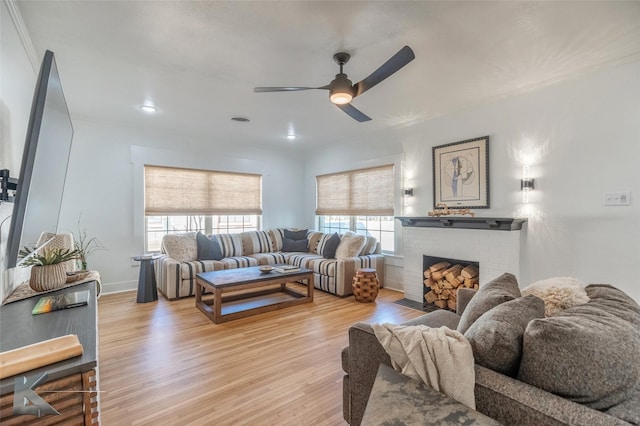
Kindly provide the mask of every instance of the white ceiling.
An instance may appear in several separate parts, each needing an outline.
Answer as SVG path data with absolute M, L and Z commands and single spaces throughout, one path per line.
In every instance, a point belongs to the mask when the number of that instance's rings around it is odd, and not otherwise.
M 485 103 L 579 75 L 605 65 L 640 59 L 640 1 L 539 2 L 377 1 L 54 1 L 16 1 L 40 60 L 46 48 L 55 52 L 71 115 L 122 125 L 149 128 L 187 138 L 278 147 L 310 148 L 320 144 L 349 142 L 385 128 L 409 125 L 471 106 Z M 367 123 L 356 122 L 329 102 L 327 90 L 281 93 L 252 93 L 253 86 L 321 86 L 329 83 L 339 70 L 331 55 L 342 50 L 353 55 L 344 70 L 355 83 L 368 75 L 406 44 L 414 50 L 416 59 L 391 77 L 353 101 L 353 105 L 374 119 Z M 148 99 L 160 109 L 153 117 L 137 108 Z M 299 137 L 291 143 L 285 137 L 291 128 Z M 249 124 L 230 121 L 233 116 L 248 117 Z

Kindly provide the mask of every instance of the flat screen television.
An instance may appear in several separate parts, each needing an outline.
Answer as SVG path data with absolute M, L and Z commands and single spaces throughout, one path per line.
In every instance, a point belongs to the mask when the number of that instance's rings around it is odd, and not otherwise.
M 7 268 L 12 268 L 20 264 L 18 257 L 20 248 L 25 246 L 34 247 L 38 241 L 42 232 L 57 232 L 73 135 L 73 128 L 62 87 L 53 52 L 47 50 L 44 56 L 37 80 L 27 130 L 25 143 L 8 236 L 6 256 Z

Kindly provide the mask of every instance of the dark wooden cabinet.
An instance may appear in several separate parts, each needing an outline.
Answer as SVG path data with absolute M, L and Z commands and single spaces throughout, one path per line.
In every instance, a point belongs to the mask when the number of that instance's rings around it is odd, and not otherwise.
M 83 347 L 83 355 L 64 361 L 58 362 L 3 379 L 0 383 L 0 422 L 3 426 L 16 424 L 25 425 L 33 424 L 44 425 L 87 425 L 99 423 L 98 377 L 97 368 L 97 309 L 96 282 L 92 281 L 46 294 L 54 295 L 66 292 L 90 290 L 89 305 L 38 315 L 32 315 L 31 311 L 40 298 L 38 296 L 11 303 L 0 307 L 0 351 L 4 352 L 68 334 L 76 334 Z M 48 374 L 47 380 L 35 388 L 35 392 L 60 413 L 60 415 L 47 415 L 40 417 L 25 415 L 17 416 L 13 414 L 13 392 L 16 377 L 25 376 L 32 377 L 44 373 Z

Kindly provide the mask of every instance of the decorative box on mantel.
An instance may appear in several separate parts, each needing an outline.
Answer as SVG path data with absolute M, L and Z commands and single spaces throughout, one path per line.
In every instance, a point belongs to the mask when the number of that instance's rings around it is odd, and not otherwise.
M 521 230 L 522 226 L 526 219 L 516 218 L 471 217 L 457 216 L 441 216 L 439 217 L 395 217 L 406 227 L 424 227 L 447 228 L 472 229 L 497 230 L 504 230 L 508 231 Z
M 522 269 L 523 249 L 522 240 L 525 236 L 527 219 L 519 218 L 451 216 L 439 217 L 395 217 L 403 224 L 402 249 L 404 260 L 403 274 L 405 297 L 422 303 L 424 282 L 423 256 L 429 256 L 453 259 L 462 259 L 479 264 L 479 287 L 506 272 L 510 272 L 523 282 L 527 282 L 526 276 L 521 276 L 521 272 L 527 275 L 528 271 Z M 514 232 L 494 232 L 496 231 L 516 231 Z

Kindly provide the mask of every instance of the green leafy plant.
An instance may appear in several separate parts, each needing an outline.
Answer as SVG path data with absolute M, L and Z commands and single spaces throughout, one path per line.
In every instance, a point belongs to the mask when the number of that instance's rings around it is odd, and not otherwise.
M 102 245 L 98 239 L 94 237 L 88 238 L 86 229 L 81 229 L 80 224 L 80 217 L 78 220 L 78 237 L 74 236 L 74 243 L 75 251 L 77 251 L 77 259 L 79 259 L 81 263 L 81 270 L 87 270 L 87 257 L 94 252 L 98 250 L 106 250 L 106 248 Z
M 46 248 L 36 251 L 36 248 L 31 248 L 24 246 L 19 252 L 19 256 L 25 260 L 22 263 L 23 266 L 39 266 L 52 265 L 68 261 L 77 259 L 79 255 L 78 251 L 74 249 L 74 250 L 58 248 Z

